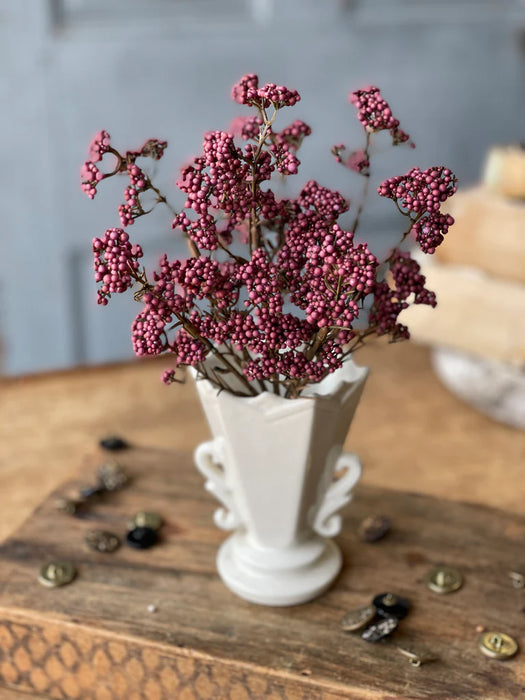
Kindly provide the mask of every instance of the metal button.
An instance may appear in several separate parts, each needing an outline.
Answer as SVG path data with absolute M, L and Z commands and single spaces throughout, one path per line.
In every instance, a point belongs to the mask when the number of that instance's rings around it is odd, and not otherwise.
M 59 562 L 53 561 L 42 566 L 38 579 L 41 584 L 48 587 L 59 587 L 70 583 L 76 577 L 76 569 L 70 562 Z
M 362 541 L 371 543 L 382 539 L 388 532 L 390 530 L 391 524 L 390 518 L 382 515 L 373 515 L 364 519 L 359 526 L 358 531 L 358 535 Z
M 396 617 L 385 617 L 384 619 L 368 627 L 361 635 L 362 639 L 368 642 L 375 643 L 390 635 L 398 627 L 399 621 Z
M 152 528 L 146 527 L 136 527 L 127 533 L 126 540 L 129 546 L 139 549 L 146 549 L 156 544 L 158 537 L 157 531 Z
M 90 499 L 94 497 L 94 496 L 98 496 L 102 494 L 105 490 L 103 486 L 99 484 L 99 485 L 88 486 L 84 487 L 80 490 L 80 495 L 81 499 Z
M 424 664 L 433 661 L 438 660 L 436 656 L 427 652 L 419 651 L 412 648 L 408 648 L 396 645 L 397 650 L 404 655 L 407 660 L 413 667 L 418 668 Z
M 129 444 L 122 438 L 114 435 L 110 435 L 105 437 L 101 439 L 99 443 L 102 448 L 109 451 L 119 451 L 128 448 Z
M 393 616 L 399 620 L 404 618 L 408 613 L 410 605 L 407 600 L 390 592 L 377 595 L 373 600 L 373 605 L 376 607 L 378 615 L 385 617 Z
M 436 567 L 429 572 L 427 579 L 428 587 L 433 591 L 440 594 L 450 593 L 457 590 L 462 586 L 463 580 L 462 574 L 456 569 L 451 567 L 442 566 Z
M 343 631 L 356 631 L 368 625 L 376 617 L 376 609 L 374 605 L 367 605 L 348 612 L 345 615 L 342 619 L 340 624 Z
M 111 553 L 115 551 L 119 548 L 121 543 L 119 537 L 112 532 L 95 529 L 94 530 L 90 530 L 85 533 L 85 543 L 93 550 L 105 553 Z
M 128 529 L 131 530 L 137 527 L 146 527 L 157 531 L 162 526 L 163 522 L 161 516 L 155 512 L 140 511 L 134 515 L 128 524 Z
M 57 499 L 54 504 L 55 508 L 60 511 L 69 515 L 75 515 L 82 504 L 80 500 L 62 497 Z
M 504 633 L 498 632 L 492 632 L 488 631 L 480 635 L 479 640 L 479 647 L 483 654 L 491 658 L 502 660 L 508 659 L 515 655 L 518 650 L 518 644 L 512 637 Z
M 113 491 L 124 487 L 129 480 L 126 474 L 117 462 L 112 461 L 102 464 L 99 468 L 97 474 L 100 487 L 108 491 Z

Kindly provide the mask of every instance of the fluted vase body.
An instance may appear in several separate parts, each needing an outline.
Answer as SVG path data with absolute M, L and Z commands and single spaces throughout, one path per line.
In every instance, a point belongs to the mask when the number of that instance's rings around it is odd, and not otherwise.
M 361 466 L 357 456 L 341 451 L 369 371 L 349 360 L 337 371 L 296 399 L 289 399 L 267 392 L 254 397 L 240 397 L 218 389 L 205 379 L 196 379 L 199 396 L 213 435 L 213 440 L 199 445 L 195 453 L 196 465 L 206 478 L 206 487 L 222 504 L 213 517 L 217 526 L 234 532 L 222 545 L 217 556 L 218 571 L 225 584 L 236 594 L 252 602 L 268 605 L 292 605 L 305 602 L 317 596 L 329 587 L 340 570 L 342 558 L 338 546 L 330 539 L 339 533 L 341 526 L 340 508 L 351 500 L 352 490 L 361 476 Z

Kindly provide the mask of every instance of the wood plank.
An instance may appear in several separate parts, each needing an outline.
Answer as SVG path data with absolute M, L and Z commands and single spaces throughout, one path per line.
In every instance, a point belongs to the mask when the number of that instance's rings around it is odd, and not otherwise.
M 421 269 L 427 280 L 427 286 L 436 293 L 438 304 L 436 308 L 415 304 L 401 313 L 400 320 L 409 327 L 412 339 L 427 344 L 449 347 L 482 357 L 521 367 L 525 365 L 525 284 L 488 275 L 481 270 L 453 265 L 443 265 L 427 259 L 421 261 Z
M 216 550 L 224 535 L 211 524 L 214 504 L 193 467 L 188 453 L 137 447 L 122 454 L 121 461 L 134 480 L 128 488 L 95 505 L 87 518 L 73 518 L 56 512 L 49 498 L 0 549 L 0 676 L 9 687 L 61 698 L 147 700 L 206 698 L 309 700 L 419 698 L 506 699 L 520 695 L 525 684 L 525 664 L 522 654 L 504 664 L 482 657 L 477 647 L 477 625 L 500 629 L 514 635 L 523 644 L 523 601 L 511 587 L 508 571 L 522 564 L 525 518 L 496 510 L 364 485 L 345 512 L 343 534 L 337 539 L 344 552 L 345 566 L 333 589 L 316 602 L 293 608 L 272 609 L 251 605 L 230 594 L 220 582 L 213 567 Z M 373 646 L 338 629 L 344 611 L 368 602 L 374 594 L 390 589 L 409 598 L 414 606 L 394 641 L 426 648 L 440 659 L 416 669 L 410 666 L 391 642 Z M 166 520 L 159 546 L 144 552 L 123 547 L 113 555 L 95 554 L 82 545 L 85 530 L 98 525 L 123 533 L 129 515 L 141 508 L 158 510 Z M 430 567 L 440 562 L 459 567 L 466 577 L 463 589 L 447 597 L 429 592 L 423 578 Z M 54 557 L 73 561 L 78 568 L 78 580 L 62 589 L 45 589 L 35 580 L 42 561 Z M 356 529 L 363 516 L 380 512 L 392 517 L 393 531 L 381 542 L 366 545 L 357 538 Z M 82 482 L 89 479 L 101 457 L 96 453 L 82 463 Z M 60 494 L 82 483 L 77 481 L 60 490 Z M 157 613 L 146 612 L 150 603 L 157 605 Z
M 485 186 L 479 185 L 470 189 L 460 190 L 447 204 L 447 210 L 455 219 L 455 223 L 442 245 L 436 249 L 435 258 L 443 263 L 469 266 L 477 268 L 497 277 L 525 284 L 525 202 L 506 198 L 493 192 Z
M 92 450 L 102 435 L 114 432 L 142 444 L 169 449 L 190 450 L 209 435 L 193 385 L 166 387 L 158 380 L 168 360 L 145 361 L 0 381 L 0 540 L 17 529 L 46 495 L 75 473 L 82 455 Z M 525 456 L 525 434 L 496 423 L 464 404 L 443 387 L 431 369 L 428 350 L 409 342 L 393 345 L 374 343 L 357 353 L 356 361 L 372 368 L 349 438 L 364 463 L 364 483 L 396 489 L 404 488 L 448 499 L 469 500 L 519 512 L 523 511 L 522 466 Z

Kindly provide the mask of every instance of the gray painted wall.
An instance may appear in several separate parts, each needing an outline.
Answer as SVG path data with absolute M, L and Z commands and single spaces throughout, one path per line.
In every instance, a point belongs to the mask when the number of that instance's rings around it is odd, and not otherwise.
M 225 127 L 242 108 L 229 100 L 230 86 L 245 72 L 257 72 L 262 79 L 298 88 L 304 99 L 288 115 L 308 122 L 314 131 L 301 150 L 302 172 L 288 183 L 289 191 L 297 191 L 303 182 L 313 177 L 356 198 L 360 182 L 334 163 L 328 150 L 337 141 L 359 146 L 363 136 L 347 98 L 348 92 L 366 83 L 378 84 L 419 148 L 388 151 L 374 170 L 374 180 L 405 171 L 415 164 L 425 167 L 443 163 L 455 170 L 464 187 L 478 178 L 486 150 L 493 144 L 524 140 L 525 5 L 518 0 L 275 0 L 23 0 L 0 0 L 0 87 L 2 98 L 3 167 L 0 171 L 2 206 L 0 288 L 0 335 L 3 345 L 2 372 L 16 374 L 132 357 L 129 327 L 140 307 L 129 298 L 114 298 L 108 307 L 97 307 L 91 272 L 91 238 L 120 223 L 116 211 L 124 184 L 109 181 L 92 203 L 80 190 L 78 172 L 93 133 L 105 127 L 122 148 L 139 146 L 147 136 L 167 138 L 170 146 L 157 174 L 161 186 L 177 201 L 173 184 L 179 166 L 199 150 L 204 130 Z M 186 251 L 170 228 L 170 216 L 158 214 L 131 227 L 132 237 L 152 247 L 151 263 L 164 249 Z M 372 198 L 362 231 L 377 251 L 395 239 L 398 221 L 388 201 Z

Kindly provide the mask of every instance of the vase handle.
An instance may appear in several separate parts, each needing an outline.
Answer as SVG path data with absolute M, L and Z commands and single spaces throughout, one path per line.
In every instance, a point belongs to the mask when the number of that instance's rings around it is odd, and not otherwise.
M 353 496 L 352 491 L 361 477 L 362 469 L 361 463 L 358 457 L 351 453 L 342 453 L 337 460 L 334 471 L 345 469 L 345 473 L 328 487 L 314 520 L 313 527 L 318 534 L 324 537 L 333 537 L 341 532 L 342 518 L 337 512 L 345 505 L 351 501 Z
M 197 468 L 206 479 L 205 487 L 224 507 L 218 508 L 214 513 L 214 521 L 217 527 L 226 530 L 234 529 L 240 524 L 240 519 L 235 507 L 231 490 L 227 485 L 223 468 L 224 458 L 223 439 L 217 438 L 201 444 L 194 451 L 194 457 Z

